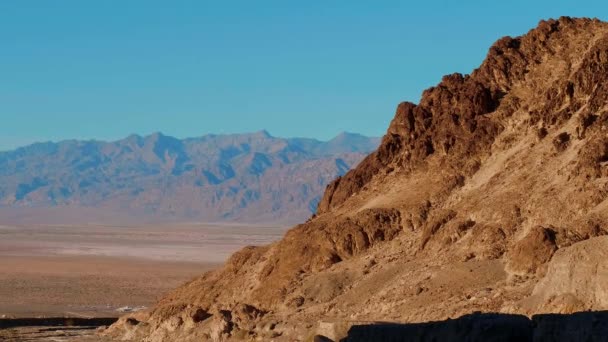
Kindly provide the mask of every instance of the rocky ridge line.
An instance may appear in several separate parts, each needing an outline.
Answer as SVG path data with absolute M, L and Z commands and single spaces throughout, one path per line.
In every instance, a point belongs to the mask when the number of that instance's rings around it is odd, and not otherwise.
M 304 340 L 317 333 L 337 339 L 345 335 L 336 328 L 352 322 L 396 321 L 411 322 L 443 320 L 477 311 L 525 314 L 607 309 L 594 288 L 571 285 L 592 282 L 586 272 L 558 273 L 559 268 L 575 269 L 576 254 L 596 259 L 603 256 L 586 252 L 582 244 L 591 242 L 603 250 L 608 248 L 600 236 L 608 233 L 608 72 L 608 24 L 597 20 L 564 18 L 540 22 L 539 26 L 521 37 L 500 39 L 493 45 L 481 66 L 469 75 L 446 75 L 438 86 L 425 90 L 419 104 L 401 103 L 379 148 L 357 167 L 328 186 L 315 217 L 289 231 L 281 241 L 265 247 L 248 247 L 233 255 L 222 269 L 206 274 L 169 294 L 151 311 L 132 318 L 135 322 L 114 325 L 107 333 L 150 341 L 245 339 Z M 545 291 L 548 283 L 562 284 Z

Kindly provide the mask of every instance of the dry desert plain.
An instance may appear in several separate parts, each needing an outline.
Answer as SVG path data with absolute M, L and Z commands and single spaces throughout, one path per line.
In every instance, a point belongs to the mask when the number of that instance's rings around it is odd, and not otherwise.
M 165 292 L 222 263 L 230 254 L 244 246 L 266 244 L 281 237 L 285 231 L 285 227 L 256 225 L 218 224 L 162 224 L 137 226 L 70 225 L 0 225 L 0 318 L 49 317 L 111 317 L 121 315 L 120 308 L 148 307 Z M 0 329 L 0 339 L 16 333 Z M 60 333 L 69 335 L 64 328 Z M 31 331 L 27 334 L 37 335 Z

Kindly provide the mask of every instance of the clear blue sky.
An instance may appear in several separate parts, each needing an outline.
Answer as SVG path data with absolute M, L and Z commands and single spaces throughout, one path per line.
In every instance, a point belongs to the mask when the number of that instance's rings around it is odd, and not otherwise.
M 490 45 L 501 36 L 523 34 L 541 19 L 564 15 L 606 18 L 608 7 L 603 1 L 410 1 L 254 1 L 52 0 L 0 1 L 0 150 L 38 141 L 74 138 L 118 139 L 132 133 L 145 134 L 158 131 L 179 137 L 196 136 L 208 133 L 246 132 L 267 129 L 275 136 L 303 136 L 327 139 L 343 130 L 372 135 L 383 134 L 399 102 L 406 100 L 417 102 L 422 90 L 437 83 L 443 74 L 455 72 L 468 73 L 482 61 Z

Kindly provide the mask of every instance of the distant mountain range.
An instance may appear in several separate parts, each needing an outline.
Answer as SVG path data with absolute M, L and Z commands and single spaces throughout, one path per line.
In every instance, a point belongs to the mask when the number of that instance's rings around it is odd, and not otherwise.
M 6 152 L 0 152 L 0 221 L 22 222 L 94 222 L 106 220 L 151 221 L 159 220 L 196 221 L 278 222 L 291 223 L 304 220 L 313 213 L 326 185 L 336 177 L 344 174 L 378 146 L 380 139 L 349 133 L 342 133 L 328 141 L 303 138 L 277 138 L 264 131 L 254 133 L 227 135 L 208 135 L 197 138 L 179 139 L 158 133 L 143 137 L 135 135 L 113 142 L 71 140 L 59 142 L 38 143 Z

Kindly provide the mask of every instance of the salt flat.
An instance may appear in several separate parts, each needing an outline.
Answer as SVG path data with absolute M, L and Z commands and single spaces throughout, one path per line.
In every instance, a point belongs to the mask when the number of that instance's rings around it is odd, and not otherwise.
M 257 245 L 266 244 L 280 238 L 285 231 L 284 227 L 212 224 L 174 224 L 170 225 L 120 226 L 87 225 L 83 226 L 54 225 L 0 226 L 0 315 L 24 317 L 68 315 L 79 316 L 119 316 L 118 308 L 128 306 L 132 307 L 149 306 L 163 293 L 194 277 L 219 265 L 233 252 L 246 245 Z

